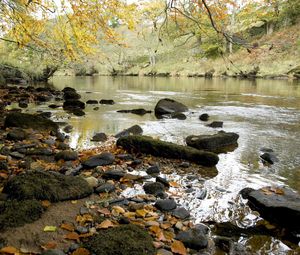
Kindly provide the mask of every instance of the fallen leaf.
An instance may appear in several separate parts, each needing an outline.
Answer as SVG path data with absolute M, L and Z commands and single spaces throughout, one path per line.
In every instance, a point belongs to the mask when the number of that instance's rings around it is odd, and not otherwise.
M 46 232 L 55 232 L 57 228 L 55 227 L 57 226 L 45 226 L 43 231 Z
M 9 176 L 5 173 L 0 173 L 0 177 L 4 179 L 7 179 L 8 177 Z
M 104 220 L 104 221 L 96 227 L 99 229 L 106 229 L 110 227 L 112 227 L 115 225 L 109 220 Z
M 42 246 L 40 247 L 44 250 L 55 249 L 57 247 L 57 243 L 53 241 L 51 241 Z
M 171 246 L 171 250 L 174 254 L 175 253 L 182 255 L 186 255 L 187 253 L 186 249 L 184 245 L 181 241 L 175 240 L 174 241 Z
M 136 215 L 140 217 L 143 217 L 144 218 L 147 214 L 149 212 L 144 209 L 138 209 L 140 210 L 136 210 Z
M 71 203 L 73 204 L 77 204 L 78 201 L 76 200 L 72 200 Z
M 67 234 L 63 237 L 66 239 L 70 240 L 74 240 L 79 241 L 79 236 L 76 232 L 72 232 Z
M 14 254 L 18 253 L 18 251 L 15 247 L 9 246 L 5 246 L 7 247 L 3 247 L 0 251 L 1 255 L 2 253 L 9 254 Z
M 72 224 L 66 223 L 64 223 L 60 225 L 60 229 L 61 228 L 68 231 L 73 232 L 74 230 L 74 226 Z
M 124 214 L 125 213 L 125 209 L 120 206 L 113 206 L 112 209 L 112 214 L 115 216 L 119 216 L 119 214 Z
M 112 213 L 106 208 L 100 208 L 102 209 L 98 209 L 98 212 L 105 215 L 109 215 Z
M 169 184 L 172 188 L 173 187 L 178 188 L 182 186 L 178 183 L 174 181 L 170 181 Z
M 90 253 L 87 249 L 83 248 L 79 248 L 77 249 L 72 253 L 70 254 L 73 255 L 89 255 Z
M 43 200 L 42 202 L 42 206 L 48 208 L 51 204 L 52 203 L 48 200 Z

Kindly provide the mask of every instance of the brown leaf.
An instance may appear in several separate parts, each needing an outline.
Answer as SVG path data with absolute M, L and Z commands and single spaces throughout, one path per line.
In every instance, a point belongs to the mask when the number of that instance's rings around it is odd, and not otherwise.
M 186 249 L 184 245 L 181 241 L 174 240 L 174 241 L 171 246 L 171 250 L 174 254 L 175 253 L 182 255 L 186 255 L 187 253 Z
M 72 233 L 68 233 L 68 234 L 64 236 L 64 238 L 70 240 L 74 240 L 79 241 L 79 235 L 75 232 L 70 232 Z
M 64 223 L 60 225 L 60 229 L 61 228 L 68 231 L 73 232 L 74 230 L 74 226 L 72 224 L 66 223 Z
M 178 188 L 182 186 L 178 183 L 174 181 L 170 181 L 169 184 L 172 188 L 173 187 Z
M 112 213 L 106 208 L 100 208 L 102 209 L 98 209 L 98 212 L 105 215 L 109 215 Z
M 1 254 L 14 254 L 18 253 L 18 251 L 15 247 L 9 246 L 5 246 L 7 247 L 3 247 L 0 251 Z
M 87 249 L 83 248 L 79 248 L 77 249 L 72 253 L 70 254 L 73 255 L 89 255 L 90 253 Z
M 115 225 L 109 220 L 104 220 L 104 221 L 96 227 L 99 229 L 106 229 L 110 227 L 112 227 Z
M 57 247 L 57 243 L 53 241 L 51 241 L 47 243 L 44 245 L 40 247 L 45 250 L 54 249 Z

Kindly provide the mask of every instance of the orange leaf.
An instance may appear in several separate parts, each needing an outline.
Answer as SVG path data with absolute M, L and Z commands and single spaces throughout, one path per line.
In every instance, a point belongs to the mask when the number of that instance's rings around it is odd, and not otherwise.
M 87 249 L 83 248 L 79 248 L 75 250 L 71 255 L 89 255 L 90 253 Z
M 181 241 L 174 240 L 174 241 L 171 246 L 171 250 L 174 254 L 175 253 L 182 255 L 186 255 L 187 253 L 186 249 L 184 245 Z
M 60 229 L 61 228 L 68 231 L 73 232 L 74 230 L 74 226 L 72 224 L 66 223 L 64 223 L 60 225 Z
M 147 214 L 147 211 L 143 209 L 139 209 L 141 210 L 136 210 L 136 215 L 144 218 Z
M 169 183 L 171 187 L 173 187 L 178 188 L 182 186 L 178 183 L 174 181 L 170 181 Z
M 70 232 L 72 233 L 69 233 L 63 237 L 66 239 L 71 240 L 75 240 L 79 241 L 79 235 L 75 232 Z
M 109 220 L 104 220 L 104 221 L 96 227 L 99 229 L 106 229 L 110 227 L 112 227 L 115 225 Z
M 10 254 L 14 254 L 18 253 L 18 251 L 15 247 L 9 246 L 5 246 L 7 247 L 3 247 L 0 251 L 1 255 L 3 253 Z
M 110 215 L 111 214 L 109 210 L 106 208 L 102 208 L 97 211 L 100 213 L 106 215 Z
M 48 207 L 52 204 L 51 203 L 49 200 L 43 200 L 42 202 L 42 206 L 47 208 Z
M 46 245 L 41 246 L 43 250 L 44 248 L 44 250 L 55 249 L 57 245 L 57 243 L 56 242 L 51 241 L 45 244 Z

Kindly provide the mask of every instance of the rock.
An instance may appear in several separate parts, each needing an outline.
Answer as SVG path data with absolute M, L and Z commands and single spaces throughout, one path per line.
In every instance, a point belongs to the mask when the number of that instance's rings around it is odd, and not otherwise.
M 50 107 L 48 108 L 55 109 L 61 107 L 61 105 L 51 104 L 47 106 Z
M 134 157 L 132 155 L 128 154 L 118 154 L 116 157 L 121 160 L 129 161 L 133 161 L 134 159 Z
M 173 113 L 170 115 L 172 119 L 174 119 L 185 120 L 187 118 L 185 114 L 176 112 L 174 113 Z
M 55 160 L 57 161 L 62 160 L 66 161 L 70 161 L 78 159 L 78 153 L 74 151 L 68 150 L 63 150 L 65 151 L 58 152 L 55 156 Z
M 208 127 L 217 128 L 222 128 L 223 126 L 223 122 L 219 121 L 214 121 L 207 125 Z
M 80 109 L 73 109 L 68 111 L 70 111 L 70 112 L 76 116 L 80 117 L 85 115 L 85 112 Z
M 92 254 L 99 255 L 145 255 L 155 255 L 156 253 L 155 249 L 153 245 L 153 240 L 151 236 L 143 229 L 135 225 L 131 224 L 125 224 L 127 225 L 122 225 L 112 228 L 105 230 L 100 230 L 98 234 L 93 237 L 83 244 L 84 248 L 88 249 Z
M 0 170 L 6 170 L 4 171 L 8 170 L 8 165 L 6 161 L 0 161 Z
M 146 170 L 147 174 L 151 175 L 152 174 L 159 174 L 160 172 L 160 170 L 158 166 L 156 165 L 150 167 Z
M 43 118 L 49 119 L 51 117 L 52 113 L 50 112 L 43 112 L 38 115 L 39 116 Z
M 263 153 L 261 156 L 260 154 L 260 158 L 264 160 L 266 162 L 270 164 L 273 164 L 279 161 L 279 160 L 273 152 L 267 152 Z
M 177 218 L 182 219 L 182 220 L 187 218 L 190 217 L 190 212 L 188 211 L 183 207 L 179 207 L 177 208 L 170 213 Z
M 110 193 L 114 191 L 115 190 L 115 186 L 113 184 L 109 183 L 105 183 L 103 184 L 98 187 L 97 187 L 95 191 L 98 193 Z
M 84 206 L 81 206 L 79 210 L 80 215 L 90 214 L 88 213 L 90 213 L 88 208 Z
M 105 104 L 112 105 L 116 103 L 112 100 L 109 100 L 101 99 L 99 103 L 101 104 Z
M 96 134 L 95 134 L 91 140 L 91 141 L 98 142 L 105 142 L 107 139 L 107 137 L 105 133 L 98 133 Z
M 21 129 L 15 129 L 11 131 L 7 134 L 6 138 L 9 140 L 20 141 L 26 139 L 27 135 L 25 131 Z
M 94 107 L 93 110 L 96 111 L 100 109 L 99 107 Z
M 71 133 L 73 129 L 73 126 L 69 125 L 68 125 L 64 127 L 63 130 L 63 131 L 67 133 Z
M 10 156 L 17 159 L 22 159 L 26 156 L 25 155 L 16 151 L 14 152 L 9 153 Z
M 81 226 L 77 226 L 75 230 L 77 233 L 81 234 L 85 234 L 89 232 L 88 228 Z
M 226 147 L 233 146 L 237 146 L 237 141 L 239 137 L 239 135 L 235 133 L 221 131 L 216 134 L 212 135 L 188 136 L 186 140 L 187 145 L 195 148 L 201 150 L 205 150 L 213 152 L 220 152 L 226 150 Z
M 75 100 L 68 100 L 64 102 L 63 105 L 63 109 L 65 110 L 80 109 L 85 109 L 85 103 L 81 102 L 83 101 Z
M 62 97 L 66 100 L 77 100 L 81 98 L 81 96 L 75 91 L 64 91 L 64 96 Z
M 115 170 L 107 170 L 109 171 L 105 171 L 102 175 L 102 178 L 106 179 L 119 180 L 126 175 L 125 174 L 125 173 L 121 171 Z
M 61 91 L 65 93 L 66 92 L 71 92 L 69 91 L 76 92 L 76 91 L 74 88 L 70 87 L 66 87 Z
M 92 176 L 88 177 L 83 179 L 88 183 L 90 187 L 95 188 L 98 186 L 98 179 Z
M 96 100 L 90 100 L 86 101 L 86 104 L 98 104 L 98 101 Z
M 23 226 L 24 225 L 28 223 L 31 223 L 40 218 L 43 212 L 44 211 L 42 206 L 41 203 L 36 200 L 26 200 L 22 201 L 12 200 L 8 200 L 4 202 L 0 202 L 0 231 L 2 231 L 8 228 L 17 227 Z
M 163 178 L 159 176 L 157 177 L 156 178 L 156 182 L 163 184 L 167 189 L 168 187 L 169 189 L 170 185 L 167 179 Z
M 9 113 L 6 117 L 4 124 L 5 127 L 13 127 L 28 128 L 32 128 L 33 130 L 46 131 L 52 131 L 56 133 L 57 133 L 58 129 L 58 125 L 54 122 L 50 120 L 44 118 L 37 115 L 27 114 L 23 113 L 19 113 L 15 112 L 17 113 Z
M 84 169 L 88 169 L 93 168 L 98 166 L 102 166 L 109 165 L 113 163 L 115 159 L 115 157 L 112 153 L 106 152 L 104 152 L 98 155 L 92 156 L 86 160 L 82 162 L 82 165 Z
M 117 140 L 117 146 L 120 146 L 129 151 L 135 151 L 141 153 L 150 154 L 154 156 L 169 158 L 182 159 L 191 161 L 204 166 L 215 166 L 218 162 L 219 159 L 217 155 L 213 153 L 204 151 L 200 151 L 194 148 L 175 144 L 173 143 L 157 140 L 147 136 L 129 136 L 125 137 L 122 137 Z
M 175 209 L 176 209 L 177 205 L 175 201 L 173 200 L 175 199 L 161 199 L 159 200 L 155 203 L 155 207 L 162 211 L 171 211 Z
M 191 164 L 188 162 L 181 162 L 179 165 L 179 167 L 186 168 L 190 167 Z
M 60 141 L 57 145 L 57 149 L 64 150 L 68 150 L 70 148 L 68 144 L 61 142 Z
M 157 254 L 158 255 L 173 255 L 173 253 L 165 249 L 158 249 Z
M 28 106 L 29 105 L 25 102 L 19 102 L 18 106 L 21 108 L 27 108 Z
M 273 222 L 288 229 L 293 230 L 300 231 L 300 224 L 296 224 L 296 222 L 299 222 L 300 216 L 300 195 L 292 190 L 287 188 L 271 187 L 267 187 L 255 190 L 248 188 L 242 190 L 241 193 L 244 199 L 248 199 L 248 203 L 251 209 L 259 212 L 261 216 L 272 223 Z
M 152 111 L 150 110 L 146 110 L 142 108 L 137 108 L 139 109 L 125 110 L 119 110 L 116 112 L 121 113 L 130 113 L 142 116 L 148 113 L 152 113 Z
M 20 174 L 12 178 L 6 183 L 4 187 L 3 192 L 7 194 L 9 199 L 14 199 L 23 200 L 27 199 L 48 200 L 52 202 L 79 199 L 90 195 L 93 191 L 85 180 L 79 177 L 67 176 L 54 172 L 30 171 L 26 173 Z
M 202 114 L 199 116 L 199 118 L 202 122 L 203 121 L 208 121 L 209 117 L 210 116 L 206 113 Z
M 146 194 L 148 194 L 159 195 L 159 194 L 164 192 L 165 188 L 165 187 L 162 183 L 156 182 L 151 182 L 144 184 L 143 188 Z
M 115 137 L 118 138 L 127 136 L 132 135 L 141 135 L 143 132 L 142 128 L 138 125 L 135 125 L 122 131 L 116 134 Z
M 46 250 L 41 253 L 41 255 L 65 255 L 65 254 L 62 250 L 56 249 L 48 249 L 50 250 Z
M 171 99 L 166 98 L 164 99 L 159 100 L 155 107 L 155 115 L 159 117 L 162 115 L 176 113 L 184 112 L 188 111 L 188 110 L 187 106 L 183 105 L 183 104 Z
M 208 240 L 206 236 L 200 230 L 196 228 L 194 228 L 186 231 L 182 231 L 177 234 L 175 239 L 179 240 L 179 241 L 183 242 L 186 247 L 189 248 L 196 250 L 199 250 L 207 247 L 208 245 Z
M 204 188 L 202 189 L 198 192 L 196 194 L 197 199 L 204 200 L 207 195 L 207 190 Z

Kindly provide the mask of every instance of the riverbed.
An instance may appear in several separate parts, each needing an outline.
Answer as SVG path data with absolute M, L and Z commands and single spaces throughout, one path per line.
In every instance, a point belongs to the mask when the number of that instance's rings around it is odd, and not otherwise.
M 53 120 L 66 121 L 74 127 L 70 137 L 70 143 L 73 148 L 82 149 L 100 145 L 90 141 L 94 133 L 103 132 L 109 135 L 113 135 L 124 129 L 136 124 L 140 125 L 144 129 L 144 134 L 159 138 L 163 140 L 184 144 L 185 137 L 189 135 L 213 134 L 220 130 L 238 133 L 240 137 L 238 141 L 239 147 L 231 152 L 220 154 L 220 160 L 217 166 L 218 175 L 212 178 L 204 178 L 199 174 L 198 178 L 192 181 L 194 191 L 188 194 L 182 190 L 177 201 L 190 210 L 195 222 L 212 221 L 221 222 L 230 221 L 242 227 L 252 225 L 260 219 L 256 214 L 251 212 L 239 196 L 237 192 L 246 187 L 257 188 L 273 185 L 287 186 L 300 192 L 300 83 L 295 81 L 277 80 L 254 80 L 183 78 L 122 77 L 121 77 L 54 77 L 52 82 L 55 88 L 62 89 L 66 86 L 74 87 L 81 95 L 84 102 L 90 99 L 111 99 L 115 101 L 115 105 L 97 105 L 100 110 L 94 110 L 95 105 L 87 105 L 85 110 L 86 116 L 80 117 L 67 115 L 61 108 L 53 110 Z M 181 102 L 189 107 L 186 120 L 168 119 L 158 120 L 153 113 L 140 116 L 132 114 L 118 113 L 117 110 L 125 110 L 139 108 L 153 111 L 158 100 L 163 98 L 171 98 Z M 262 242 L 241 237 L 239 241 L 245 245 L 252 245 L 254 251 L 260 254 L 285 254 L 289 249 L 286 245 L 274 238 L 270 238 Z M 262 148 L 268 148 L 274 151 L 279 160 L 273 165 L 265 165 L 260 158 Z M 199 115 L 206 112 L 210 117 L 210 121 L 224 121 L 223 129 L 214 129 L 206 126 L 206 122 L 199 121 Z M 189 174 L 179 174 L 175 172 L 164 176 L 178 182 L 184 187 L 192 182 Z M 142 191 L 138 189 L 125 191 L 127 195 Z M 48 105 L 42 105 L 38 108 L 49 111 Z M 29 111 L 37 110 L 32 107 Z

